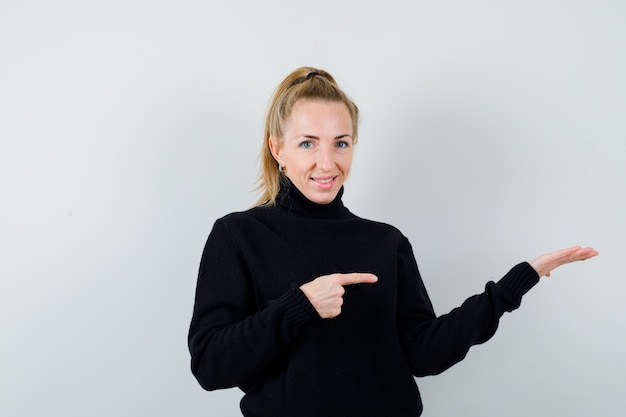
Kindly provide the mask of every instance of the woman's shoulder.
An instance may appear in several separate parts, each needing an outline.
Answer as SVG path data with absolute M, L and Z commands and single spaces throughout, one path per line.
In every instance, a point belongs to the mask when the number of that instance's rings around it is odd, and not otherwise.
M 264 215 L 267 210 L 264 206 L 258 206 L 243 210 L 231 212 L 222 216 L 217 218 L 216 223 L 230 223 L 235 224 L 243 222 L 246 222 Z
M 385 222 L 371 219 L 364 218 L 351 213 L 355 221 L 359 222 L 362 226 L 374 231 L 378 231 L 382 233 L 386 233 L 398 236 L 398 237 L 405 238 L 404 234 L 400 230 L 400 229 L 393 225 Z

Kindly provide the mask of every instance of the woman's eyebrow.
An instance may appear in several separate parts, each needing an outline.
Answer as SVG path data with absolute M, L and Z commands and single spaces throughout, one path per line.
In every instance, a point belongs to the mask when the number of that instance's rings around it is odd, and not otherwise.
M 321 139 L 317 136 L 313 135 L 301 135 L 297 137 L 299 137 L 313 140 L 317 140 Z M 349 134 L 344 134 L 337 136 L 333 139 L 335 140 L 347 138 L 351 138 L 353 137 Z

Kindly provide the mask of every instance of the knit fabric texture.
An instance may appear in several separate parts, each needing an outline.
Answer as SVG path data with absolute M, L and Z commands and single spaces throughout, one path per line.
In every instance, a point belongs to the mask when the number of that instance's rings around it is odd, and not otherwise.
M 373 416 L 416 417 L 422 413 L 421 399 L 414 377 L 438 374 L 463 359 L 471 346 L 485 342 L 493 335 L 503 314 L 519 307 L 522 296 L 538 282 L 538 275 L 528 263 L 518 264 L 496 283 L 488 282 L 483 293 L 472 296 L 450 313 L 437 317 L 421 278 L 409 241 L 398 229 L 386 224 L 363 219 L 351 213 L 342 203 L 343 188 L 332 203 L 321 205 L 311 202 L 290 182 L 284 180 L 276 204 L 230 214 L 216 221 L 206 243 L 200 265 L 194 309 L 188 339 L 193 373 L 203 388 L 210 390 L 239 387 L 244 393 L 240 408 L 245 417 L 320 417 Z M 299 287 L 323 274 L 369 272 L 378 276 L 378 283 L 347 285 L 341 314 L 333 319 L 322 319 Z

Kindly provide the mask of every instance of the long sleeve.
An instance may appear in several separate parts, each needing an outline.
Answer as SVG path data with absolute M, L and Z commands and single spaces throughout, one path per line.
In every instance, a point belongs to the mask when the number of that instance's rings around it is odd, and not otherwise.
M 414 417 L 421 414 L 422 404 L 414 376 L 438 374 L 463 358 L 471 346 L 491 338 L 502 314 L 517 307 L 522 295 L 539 280 L 529 264 L 520 264 L 497 283 L 488 283 L 486 293 L 470 298 L 459 308 L 444 316 L 436 317 L 420 276 L 409 241 L 394 226 L 359 218 L 348 211 L 338 198 L 327 206 L 309 202 L 295 187 L 284 188 L 275 205 L 258 207 L 225 216 L 216 222 L 208 238 L 200 264 L 194 309 L 188 338 L 192 371 L 203 388 L 210 390 L 237 386 L 245 392 L 240 406 L 244 416 L 342 417 L 348 415 Z M 300 289 L 302 285 L 328 273 L 372 272 L 380 278 L 376 283 L 351 285 L 346 288 L 341 315 L 324 321 Z
M 503 314 L 519 307 L 522 296 L 538 282 L 539 276 L 529 264 L 524 262 L 514 267 L 497 283 L 488 282 L 483 293 L 468 298 L 461 306 L 442 316 L 435 317 L 427 294 L 422 281 L 409 243 L 407 240 L 399 255 L 398 330 L 400 339 L 412 372 L 416 376 L 422 376 L 439 374 L 463 359 L 473 345 L 483 343 L 493 336 Z
M 253 280 L 242 253 L 232 239 L 225 222 L 217 221 L 205 245 L 200 266 L 193 314 L 188 338 L 192 371 L 203 388 L 209 390 L 244 385 L 253 381 L 268 363 L 275 359 L 296 335 L 299 328 L 304 324 L 320 318 L 298 287 L 287 289 L 282 296 L 270 301 L 260 309 Z

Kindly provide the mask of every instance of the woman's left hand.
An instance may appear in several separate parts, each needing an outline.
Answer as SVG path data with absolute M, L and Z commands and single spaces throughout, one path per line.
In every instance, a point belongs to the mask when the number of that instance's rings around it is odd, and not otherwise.
M 584 248 L 579 246 L 574 246 L 574 247 L 563 249 L 536 257 L 528 262 L 535 270 L 540 277 L 546 276 L 549 277 L 552 271 L 558 267 L 571 262 L 587 260 L 588 259 L 598 255 L 599 252 L 589 247 Z

